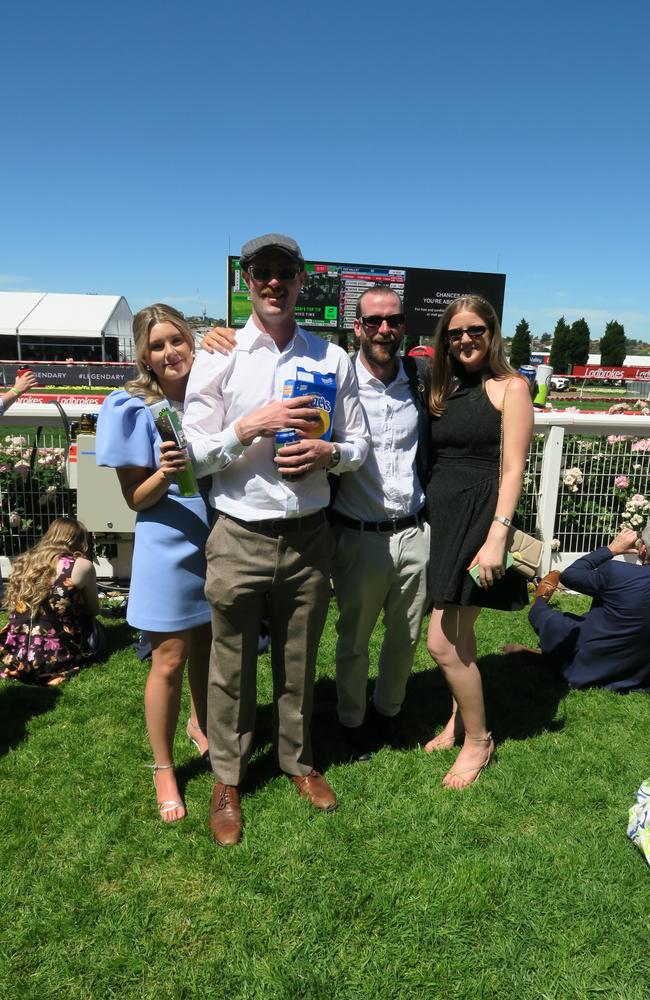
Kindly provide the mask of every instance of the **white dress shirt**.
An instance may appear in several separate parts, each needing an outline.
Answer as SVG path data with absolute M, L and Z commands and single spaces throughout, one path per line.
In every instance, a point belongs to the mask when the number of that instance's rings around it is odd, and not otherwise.
M 418 440 L 418 413 L 401 360 L 396 378 L 388 386 L 371 374 L 362 362 L 360 352 L 354 360 L 360 400 L 370 431 L 372 447 L 364 464 L 354 475 L 342 478 L 333 508 L 346 516 L 365 521 L 377 521 L 395 517 L 404 517 L 418 512 L 424 504 L 424 494 L 416 471 L 416 455 Z
M 250 445 L 244 445 L 238 439 L 234 426 L 239 419 L 275 400 L 281 400 L 285 380 L 297 378 L 297 367 L 312 371 L 335 374 L 337 391 L 332 426 L 332 439 L 341 446 L 341 458 L 335 473 L 356 470 L 363 463 L 369 448 L 369 435 L 359 402 L 356 382 L 349 359 L 343 350 L 297 326 L 290 342 L 281 352 L 271 337 L 259 329 L 251 317 L 237 337 L 235 349 L 228 355 L 198 351 L 187 385 L 183 425 L 197 476 L 213 473 L 210 500 L 216 509 L 246 521 L 307 515 L 328 506 L 329 488 L 325 471 L 320 468 L 298 480 L 283 480 L 274 461 L 274 438 L 258 436 Z

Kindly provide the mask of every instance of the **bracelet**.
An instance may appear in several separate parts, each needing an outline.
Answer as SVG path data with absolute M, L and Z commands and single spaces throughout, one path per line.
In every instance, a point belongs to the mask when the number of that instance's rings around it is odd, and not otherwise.
M 16 397 L 16 398 L 20 398 L 20 393 L 13 387 L 9 387 L 8 391 L 13 393 Z
M 493 521 L 501 523 L 508 528 L 512 527 L 512 521 L 507 517 L 500 515 L 494 515 Z

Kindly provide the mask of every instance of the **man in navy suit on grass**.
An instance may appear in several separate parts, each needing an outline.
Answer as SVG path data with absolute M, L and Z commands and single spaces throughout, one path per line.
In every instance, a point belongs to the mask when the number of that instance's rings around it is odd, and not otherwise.
M 504 646 L 502 651 L 510 653 L 528 651 L 544 654 L 550 666 L 559 670 L 570 685 L 577 688 L 606 687 L 617 692 L 650 691 L 650 522 L 640 535 L 635 530 L 623 529 L 610 543 L 582 557 L 561 573 L 553 572 L 546 575 L 537 587 L 535 600 L 529 612 L 529 619 L 539 638 L 541 648 L 533 651 L 514 643 Z M 584 615 L 565 613 L 549 606 L 548 602 L 560 582 L 567 588 L 593 597 L 592 608 Z M 634 552 L 638 554 L 641 565 L 614 560 L 614 556 Z

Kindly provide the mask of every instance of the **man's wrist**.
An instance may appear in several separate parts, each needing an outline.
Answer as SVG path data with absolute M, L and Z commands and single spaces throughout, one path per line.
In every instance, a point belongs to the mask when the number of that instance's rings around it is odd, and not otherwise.
M 21 397 L 21 393 L 13 386 L 14 387 L 9 387 L 8 391 L 13 393 L 16 397 L 16 398 L 20 398 Z
M 331 470 L 335 468 L 339 463 L 341 459 L 341 450 L 340 445 L 334 442 L 331 442 L 331 452 L 328 463 L 326 467 L 327 470 Z
M 246 418 L 243 418 L 236 422 L 234 426 L 235 433 L 240 443 L 245 446 L 250 445 L 256 435 L 254 427 L 252 430 L 245 423 Z

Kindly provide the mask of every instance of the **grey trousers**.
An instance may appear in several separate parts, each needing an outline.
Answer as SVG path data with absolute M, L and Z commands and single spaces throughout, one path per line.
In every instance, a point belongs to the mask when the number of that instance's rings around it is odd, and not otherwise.
M 382 609 L 385 629 L 378 664 L 378 672 L 372 700 L 378 712 L 387 717 L 395 716 L 401 708 L 419 639 L 426 598 L 426 578 L 429 555 L 429 524 L 424 524 L 392 534 L 360 531 L 338 524 L 335 528 L 336 548 L 332 571 L 339 612 L 337 625 L 336 672 L 339 720 L 343 725 L 353 727 L 362 724 L 366 709 L 366 687 L 369 669 L 369 641 Z
M 307 525 L 303 527 L 299 519 L 287 521 L 276 530 L 252 528 L 220 514 L 207 541 L 206 596 L 212 607 L 213 642 L 209 674 L 207 733 L 212 767 L 218 781 L 237 786 L 244 777 L 253 742 L 256 709 L 257 647 L 260 621 L 269 609 L 273 684 L 273 724 L 274 742 L 280 768 L 289 775 L 307 775 L 313 767 L 310 727 L 317 650 L 329 606 L 329 571 L 333 545 L 331 531 L 324 515 L 305 518 Z

